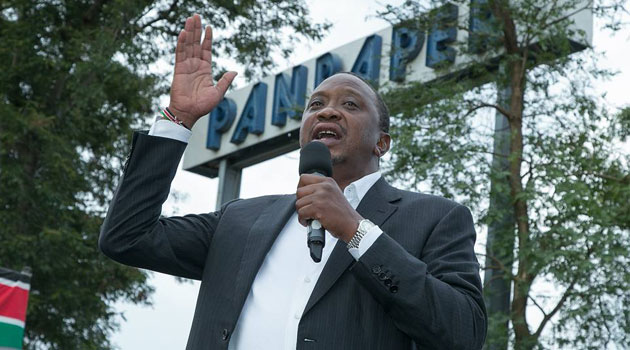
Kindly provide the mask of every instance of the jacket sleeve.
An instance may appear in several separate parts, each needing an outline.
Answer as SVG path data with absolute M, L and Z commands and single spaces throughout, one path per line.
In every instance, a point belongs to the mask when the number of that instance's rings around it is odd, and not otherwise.
M 419 258 L 414 256 L 384 232 L 353 266 L 351 270 L 360 283 L 365 286 L 393 319 L 397 327 L 413 339 L 418 349 L 481 349 L 485 340 L 487 317 L 482 295 L 478 263 L 474 253 L 475 232 L 471 214 L 466 207 L 457 204 L 441 219 L 430 233 Z
M 166 138 L 151 136 L 138 132 L 133 137 L 132 148 L 117 189 L 110 204 L 107 215 L 101 228 L 99 243 L 100 250 L 110 258 L 124 264 L 188 278 L 201 279 L 205 260 L 210 242 L 221 215 L 222 211 L 206 214 L 167 218 L 160 217 L 162 206 L 168 197 L 170 186 L 186 144 L 182 142 Z

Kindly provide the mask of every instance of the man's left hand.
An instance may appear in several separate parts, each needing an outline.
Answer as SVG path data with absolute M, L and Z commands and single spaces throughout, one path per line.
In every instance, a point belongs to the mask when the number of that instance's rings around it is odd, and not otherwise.
M 336 237 L 347 243 L 352 239 L 358 227 L 359 222 L 363 219 L 359 213 L 352 207 L 345 197 L 338 185 L 332 178 L 309 174 L 302 174 L 298 183 L 296 207 L 299 221 L 303 226 L 307 226 L 307 220 L 318 220 L 326 230 Z

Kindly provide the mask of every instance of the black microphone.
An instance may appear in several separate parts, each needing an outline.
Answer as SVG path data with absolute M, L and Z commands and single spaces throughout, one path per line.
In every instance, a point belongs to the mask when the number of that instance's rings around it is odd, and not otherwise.
M 313 174 L 328 177 L 332 176 L 332 164 L 330 151 L 326 145 L 321 142 L 314 141 L 305 145 L 300 151 L 299 174 Z M 307 231 L 308 236 L 307 240 L 307 244 L 309 248 L 311 258 L 317 263 L 321 261 L 323 248 L 325 245 L 325 230 L 318 220 L 309 220 Z

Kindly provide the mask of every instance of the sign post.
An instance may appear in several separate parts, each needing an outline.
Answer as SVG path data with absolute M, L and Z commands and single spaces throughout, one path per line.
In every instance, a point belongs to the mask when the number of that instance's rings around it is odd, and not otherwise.
M 216 208 L 220 208 L 222 204 L 223 204 L 239 197 L 240 193 L 240 189 L 242 172 L 242 168 L 237 167 L 229 163 L 228 159 L 221 159 L 219 166 L 219 181 L 217 199 Z

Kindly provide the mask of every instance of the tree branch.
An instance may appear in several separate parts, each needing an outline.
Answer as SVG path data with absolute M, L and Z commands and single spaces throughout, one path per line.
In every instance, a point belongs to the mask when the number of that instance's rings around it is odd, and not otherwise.
M 177 9 L 180 0 L 173 0 L 170 5 L 168 9 L 164 10 L 158 12 L 157 16 L 153 19 L 145 23 L 144 23 L 138 27 L 139 31 L 141 31 L 155 23 L 162 20 L 166 20 L 169 19 L 171 13 L 175 11 Z M 141 16 L 139 19 L 142 18 Z
M 466 115 L 470 115 L 471 114 L 477 110 L 483 108 L 492 108 L 496 110 L 507 118 L 509 119 L 513 118 L 511 113 L 502 107 L 496 104 L 482 103 L 480 103 L 480 104 L 470 109 L 469 110 L 466 114 Z
M 578 279 L 578 277 L 576 274 L 570 284 L 565 291 L 563 295 L 558 303 L 552 310 L 552 311 L 545 315 L 539 326 L 534 334 L 534 337 L 538 338 L 546 325 L 551 318 L 559 311 L 566 301 L 573 290 Z
M 477 255 L 485 257 L 489 257 L 496 265 L 484 266 L 484 270 L 490 269 L 495 270 L 499 270 L 503 272 L 509 276 L 510 280 L 514 280 L 516 278 L 515 277 L 512 273 L 511 269 L 509 269 L 498 259 L 495 256 L 481 253 L 477 253 Z M 498 277 L 503 278 L 503 275 Z
M 589 172 L 587 171 L 586 173 L 603 179 L 618 182 L 622 184 L 630 184 L 630 175 L 626 175 L 626 176 L 620 178 L 605 174 Z
M 612 332 L 608 324 L 606 314 L 605 316 L 604 311 L 605 309 L 601 299 L 601 295 L 600 294 L 597 298 L 600 311 L 600 315 L 602 316 L 601 320 L 603 324 L 607 331 L 607 337 L 606 342 L 608 343 L 610 340 Z
M 535 299 L 530 295 L 528 295 L 528 297 L 533 303 L 542 313 L 545 316 L 543 317 L 547 317 L 547 313 L 544 310 L 541 305 L 539 305 Z
M 508 54 L 514 54 L 518 52 L 518 37 L 516 31 L 516 26 L 513 20 L 509 7 L 505 2 L 499 0 L 490 1 L 490 8 L 496 18 L 502 20 L 503 24 L 503 28 L 504 46 Z
M 573 11 L 562 17 L 556 19 L 544 25 L 541 25 L 539 29 L 542 31 L 549 27 L 561 22 L 573 16 L 582 11 L 589 9 L 593 5 L 593 1 L 589 1 L 586 5 Z
M 550 16 L 553 11 L 557 8 L 558 0 L 553 0 L 550 5 L 548 11 L 543 11 L 542 7 L 537 9 L 542 15 L 539 20 L 535 15 L 533 21 L 530 21 L 530 23 L 546 23 Z M 528 26 L 526 32 L 527 33 L 524 40 L 524 47 L 527 47 L 531 45 L 533 40 L 535 40 L 536 34 L 533 33 L 536 31 L 530 31 L 531 26 Z

